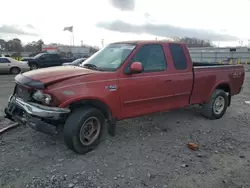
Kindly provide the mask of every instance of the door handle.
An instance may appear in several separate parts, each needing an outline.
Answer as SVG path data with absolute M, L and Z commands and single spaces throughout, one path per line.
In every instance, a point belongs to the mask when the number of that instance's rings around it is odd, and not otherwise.
M 171 80 L 165 80 L 164 83 L 167 83 L 173 81 Z

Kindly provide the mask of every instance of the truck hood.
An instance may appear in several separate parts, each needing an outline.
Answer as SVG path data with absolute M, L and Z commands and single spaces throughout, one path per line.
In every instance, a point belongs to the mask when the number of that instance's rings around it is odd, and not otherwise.
M 33 80 L 39 81 L 45 84 L 46 85 L 60 81 L 70 78 L 76 77 L 79 76 L 91 74 L 98 73 L 97 71 L 87 69 L 79 67 L 71 66 L 59 66 L 57 67 L 52 67 L 39 69 L 30 71 L 23 73 L 23 76 L 31 78 Z
M 66 62 L 62 64 L 63 66 L 67 65 L 71 65 L 73 63 L 71 62 Z
M 27 61 L 34 60 L 34 57 L 24 57 L 23 56 L 22 61 Z

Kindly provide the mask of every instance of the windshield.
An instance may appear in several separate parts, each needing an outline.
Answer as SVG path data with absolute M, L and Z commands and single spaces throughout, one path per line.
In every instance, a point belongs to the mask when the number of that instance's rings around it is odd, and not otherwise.
M 97 52 L 96 53 L 86 60 L 84 62 L 82 65 L 83 66 L 89 64 L 94 65 L 97 69 L 98 70 L 103 70 L 114 71 L 118 69 L 119 67 L 124 61 L 136 46 L 137 45 L 131 44 L 123 44 L 119 43 L 121 44 L 111 44 L 109 45 Z
M 41 54 L 36 54 L 38 55 L 34 56 L 35 59 L 39 58 L 43 55 L 45 54 L 43 53 L 39 53 Z

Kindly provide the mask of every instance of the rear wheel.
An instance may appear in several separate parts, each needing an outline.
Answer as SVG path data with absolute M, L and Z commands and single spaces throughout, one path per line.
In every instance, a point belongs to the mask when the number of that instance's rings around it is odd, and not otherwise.
M 202 114 L 206 117 L 210 119 L 218 119 L 222 117 L 225 113 L 227 109 L 228 105 L 228 96 L 226 92 L 222 90 L 218 89 L 217 89 L 215 90 L 214 90 L 210 98 L 210 101 L 202 106 Z
M 38 69 L 37 65 L 33 63 L 30 65 L 30 69 L 33 70 Z
M 103 114 L 102 113 L 102 112 L 95 108 L 91 107 L 86 107 L 84 108 L 78 108 L 73 111 L 66 121 L 66 122 L 64 126 L 64 141 L 68 148 L 78 153 L 83 154 L 84 154 L 94 149 L 99 145 L 102 132 L 103 132 L 103 127 L 105 123 L 105 119 Z
M 21 72 L 20 68 L 16 67 L 14 67 L 10 69 L 10 73 L 13 74 L 19 74 Z

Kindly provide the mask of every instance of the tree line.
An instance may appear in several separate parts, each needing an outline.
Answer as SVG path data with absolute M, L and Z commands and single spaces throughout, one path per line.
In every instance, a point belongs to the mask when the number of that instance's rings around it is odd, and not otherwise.
M 12 52 L 16 53 L 11 55 L 14 56 L 20 56 L 21 52 L 30 52 L 32 53 L 31 56 L 38 53 L 42 51 L 42 46 L 44 43 L 42 39 L 35 41 L 30 42 L 27 44 L 23 45 L 22 41 L 20 39 L 16 38 L 9 40 L 0 39 L 0 55 L 2 51 L 3 52 Z M 185 37 L 181 38 L 176 38 L 172 40 L 179 42 L 183 42 L 189 47 L 210 47 L 213 45 L 209 42 L 211 41 L 206 41 L 201 39 Z M 91 46 L 85 45 L 83 46 L 91 48 L 90 49 L 90 53 L 93 53 L 99 50 L 99 48 L 95 46 Z M 55 44 L 57 43 L 52 43 Z
M 181 42 L 185 43 L 187 46 L 191 48 L 192 47 L 213 47 L 213 44 L 209 41 L 201 39 L 196 38 L 184 37 L 182 38 L 175 38 L 174 41 Z
M 18 38 L 13 38 L 15 39 L 8 40 L 0 39 L 0 54 L 4 52 L 6 53 L 10 52 L 12 53 L 11 56 L 21 56 L 19 55 L 23 52 L 29 52 L 31 53 L 30 56 L 33 56 L 41 52 L 42 52 L 42 46 L 44 43 L 42 39 L 35 41 L 30 42 L 24 45 L 23 45 L 22 41 Z M 90 53 L 93 53 L 99 50 L 99 48 L 95 46 L 84 45 L 82 46 L 87 47 L 90 49 Z M 50 44 L 53 45 L 60 45 L 62 44 L 52 43 Z

